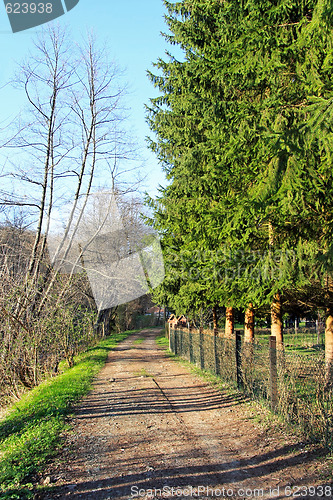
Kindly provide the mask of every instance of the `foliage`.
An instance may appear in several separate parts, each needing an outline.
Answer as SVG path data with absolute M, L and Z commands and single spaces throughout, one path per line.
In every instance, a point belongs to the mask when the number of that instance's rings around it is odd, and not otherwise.
M 154 212 L 151 222 L 162 235 L 167 277 L 155 297 L 178 312 L 192 312 L 218 304 L 245 308 L 250 301 L 257 309 L 269 304 L 277 292 L 281 292 L 286 310 L 310 310 L 332 307 L 331 253 L 332 193 L 330 151 L 332 127 L 332 5 L 328 1 L 307 0 L 303 2 L 278 1 L 220 2 L 216 0 L 165 2 L 170 33 L 164 36 L 183 50 L 183 60 L 178 60 L 170 54 L 167 61 L 160 59 L 156 64 L 157 74 L 150 73 L 150 79 L 161 94 L 148 106 L 148 121 L 154 136 L 150 144 L 166 172 L 169 184 L 161 190 L 157 200 L 147 200 Z

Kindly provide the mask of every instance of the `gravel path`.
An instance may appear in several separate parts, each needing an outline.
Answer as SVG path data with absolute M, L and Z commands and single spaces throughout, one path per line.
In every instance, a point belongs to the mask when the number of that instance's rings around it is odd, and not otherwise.
M 269 436 L 253 422 L 248 405 L 241 398 L 217 392 L 202 379 L 192 374 L 187 368 L 167 357 L 163 349 L 157 347 L 155 341 L 158 331 L 144 330 L 140 334 L 132 335 L 110 353 L 107 363 L 95 381 L 94 388 L 76 409 L 72 432 L 67 437 L 67 444 L 56 462 L 52 464 L 42 480 L 54 486 L 54 490 L 38 497 L 43 499 L 68 498 L 80 499 L 181 498 L 288 498 L 298 496 L 305 498 L 320 498 L 318 474 L 319 463 L 311 452 L 305 452 L 302 443 L 274 434 Z M 314 496 L 309 485 L 317 487 Z

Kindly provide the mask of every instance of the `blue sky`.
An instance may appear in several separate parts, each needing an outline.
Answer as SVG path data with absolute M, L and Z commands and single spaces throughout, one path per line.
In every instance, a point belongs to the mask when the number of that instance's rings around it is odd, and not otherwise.
M 150 194 L 155 195 L 158 184 L 165 184 L 164 176 L 156 159 L 146 147 L 145 138 L 150 132 L 145 120 L 144 103 L 149 103 L 149 98 L 155 96 L 156 92 L 146 75 L 146 69 L 152 69 L 152 63 L 160 57 L 164 58 L 165 50 L 170 48 L 159 32 L 167 30 L 163 17 L 165 9 L 161 0 L 145 0 L 141 3 L 137 0 L 80 0 L 79 4 L 72 10 L 58 20 L 59 24 L 67 25 L 73 34 L 73 38 L 79 40 L 83 33 L 92 29 L 101 43 L 107 42 L 110 49 L 110 58 L 115 60 L 125 71 L 124 80 L 128 85 L 130 92 L 127 102 L 130 109 L 130 126 L 133 130 L 138 140 L 145 166 L 144 171 L 147 175 L 146 188 Z M 5 85 L 13 76 L 17 67 L 17 62 L 21 61 L 33 46 L 33 38 L 38 28 L 18 33 L 12 33 L 3 2 L 0 4 L 0 42 L 1 46 L 0 83 L 1 118 L 0 124 L 4 125 L 9 117 L 14 117 L 24 103 L 23 94 Z

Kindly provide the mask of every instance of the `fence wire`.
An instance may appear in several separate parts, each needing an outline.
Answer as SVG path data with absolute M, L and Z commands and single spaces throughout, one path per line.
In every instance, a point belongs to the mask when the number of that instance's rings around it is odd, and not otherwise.
M 215 334 L 210 330 L 206 331 L 169 329 L 170 350 L 177 355 L 189 361 L 199 367 L 216 375 L 229 384 L 240 389 L 250 398 L 272 405 L 272 394 L 276 393 L 276 403 L 273 411 L 283 416 L 285 420 L 299 427 L 309 439 L 313 441 L 322 442 L 333 451 L 333 394 L 332 385 L 328 384 L 325 375 L 325 364 L 324 347 L 317 335 L 293 336 L 288 334 L 284 349 L 275 351 L 276 361 L 276 367 L 272 368 L 272 355 L 268 336 L 256 339 L 253 343 L 244 342 L 242 336 L 238 335 L 238 344 L 235 337 L 227 339 L 221 331 Z M 272 369 L 276 370 L 276 376 L 272 378 Z

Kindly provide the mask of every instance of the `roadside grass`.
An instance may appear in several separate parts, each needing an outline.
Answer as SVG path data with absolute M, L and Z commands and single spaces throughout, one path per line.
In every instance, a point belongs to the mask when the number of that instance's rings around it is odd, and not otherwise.
M 61 446 L 61 434 L 70 427 L 66 421 L 72 411 L 73 405 L 91 389 L 93 379 L 105 364 L 108 354 L 118 343 L 137 330 L 117 334 L 113 334 L 85 352 L 75 357 L 75 365 L 71 368 L 63 368 L 63 373 L 43 383 L 28 393 L 17 403 L 9 409 L 5 418 L 0 421 L 0 498 L 7 499 L 28 499 L 34 497 L 33 486 L 31 480 L 32 476 L 42 471 L 47 461 L 57 453 Z

